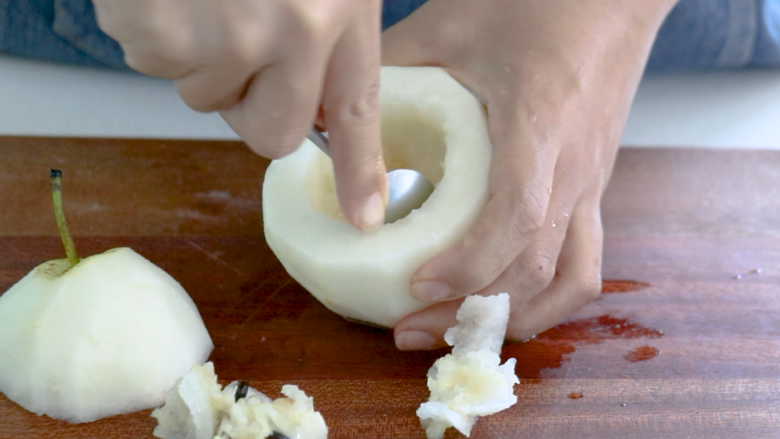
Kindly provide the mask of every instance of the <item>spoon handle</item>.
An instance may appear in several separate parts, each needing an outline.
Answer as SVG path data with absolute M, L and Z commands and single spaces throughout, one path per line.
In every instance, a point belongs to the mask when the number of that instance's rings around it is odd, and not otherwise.
M 330 157 L 329 144 L 328 138 L 324 134 L 315 128 L 313 126 L 307 136 L 308 139 L 318 147 L 327 155 Z

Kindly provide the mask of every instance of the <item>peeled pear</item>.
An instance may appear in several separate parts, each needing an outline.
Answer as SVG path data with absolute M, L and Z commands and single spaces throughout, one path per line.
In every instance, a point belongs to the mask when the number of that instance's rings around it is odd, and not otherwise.
M 332 161 L 307 139 L 296 152 L 272 162 L 266 172 L 263 190 L 263 213 L 265 236 L 270 247 L 290 275 L 329 309 L 347 318 L 385 327 L 392 327 L 403 317 L 427 306 L 410 295 L 410 279 L 417 268 L 461 239 L 483 210 L 488 198 L 488 181 L 491 153 L 486 110 L 479 100 L 440 67 L 382 67 L 380 95 L 381 126 L 384 157 L 389 170 L 404 168 L 417 170 L 427 176 L 435 185 L 435 190 L 422 206 L 402 219 L 369 232 L 360 231 L 345 221 L 337 201 Z
M 179 283 L 164 271 L 131 249 L 122 246 L 81 260 L 76 254 L 62 213 L 58 175 L 53 177 L 55 212 L 69 258 L 48 261 L 36 267 L 0 297 L 0 391 L 28 411 L 75 423 L 88 422 L 106 417 L 155 407 L 162 403 L 166 393 L 189 368 L 206 360 L 214 346 L 195 304 Z
M 429 401 L 422 403 L 417 412 L 428 439 L 442 439 L 446 430 L 452 426 L 468 437 L 478 417 L 494 414 L 510 407 L 518 401 L 514 391 L 514 385 L 519 383 L 519 378 L 514 374 L 516 359 L 510 358 L 502 365 L 500 356 L 508 322 L 510 301 L 507 293 L 494 296 L 468 296 L 459 309 L 456 316 L 458 324 L 445 332 L 445 341 L 453 347 L 452 352 L 437 360 L 428 372 Z

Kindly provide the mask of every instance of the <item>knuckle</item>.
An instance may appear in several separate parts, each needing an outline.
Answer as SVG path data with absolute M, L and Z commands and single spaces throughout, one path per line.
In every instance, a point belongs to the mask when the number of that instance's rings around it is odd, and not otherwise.
M 259 55 L 259 52 L 253 44 L 245 39 L 235 36 L 231 36 L 228 41 L 222 48 L 220 55 L 230 65 L 240 71 L 254 64 Z
M 175 33 L 166 28 L 156 24 L 150 31 L 150 41 L 153 41 L 159 53 L 167 58 L 182 59 L 186 59 L 192 56 L 193 49 L 195 38 L 188 26 L 180 27 Z
M 199 30 L 185 16 L 178 11 L 173 11 L 163 2 L 141 1 L 139 5 L 132 7 L 123 5 L 130 2 L 108 1 L 95 1 L 95 19 L 98 26 L 104 33 L 120 44 L 125 51 L 134 51 L 144 53 L 144 58 L 155 58 L 163 60 L 179 60 L 192 56 L 196 51 L 196 40 Z
M 257 67 L 267 56 L 267 46 L 262 43 L 268 40 L 267 29 L 263 28 L 258 28 L 252 20 L 244 20 L 227 27 L 225 30 L 225 37 L 222 44 L 220 45 L 218 57 L 224 60 L 234 68 L 238 69 L 237 74 L 243 73 L 243 71 Z
M 147 43 L 137 44 L 122 44 L 125 64 L 129 67 L 137 71 L 148 75 L 175 79 L 181 77 L 186 72 L 190 70 L 192 55 L 190 43 L 186 37 L 180 36 L 169 39 L 162 37 L 156 40 L 154 44 Z M 163 41 L 157 45 L 156 41 Z
M 545 208 L 545 204 L 543 201 L 543 196 L 539 190 L 533 188 L 529 188 L 521 191 L 513 197 L 511 208 L 511 215 L 513 226 L 516 232 L 522 235 L 529 234 L 534 234 L 543 227 L 546 215 Z
M 351 125 L 364 126 L 373 124 L 378 120 L 379 114 L 379 86 L 378 82 L 372 82 L 353 98 L 341 99 L 327 107 L 336 107 L 335 115 L 338 123 Z
M 541 291 L 549 285 L 555 276 L 556 266 L 555 262 L 551 257 L 544 253 L 539 253 L 531 259 L 528 272 L 529 279 L 531 286 L 537 292 Z
M 333 30 L 335 9 L 329 1 L 312 1 L 310 2 L 305 2 L 305 5 L 294 7 L 291 12 L 291 16 L 294 26 L 299 30 L 299 34 L 303 36 L 310 43 L 318 43 Z
M 161 11 L 152 15 L 134 30 L 134 38 L 138 45 L 152 51 L 162 58 L 168 58 L 183 59 L 191 56 L 196 52 L 197 31 L 192 25 L 181 18 L 171 19 L 170 14 Z

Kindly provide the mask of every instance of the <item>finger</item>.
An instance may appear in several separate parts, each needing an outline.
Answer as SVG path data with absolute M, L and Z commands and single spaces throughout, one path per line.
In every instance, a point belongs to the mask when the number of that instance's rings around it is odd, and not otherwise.
M 113 0 L 94 0 L 95 18 L 100 29 L 112 38 L 122 47 L 125 63 L 134 70 L 150 76 L 172 79 L 182 78 L 191 71 L 190 61 L 197 51 L 197 26 L 191 25 L 195 21 L 190 11 L 177 10 L 174 2 L 143 0 L 128 2 Z
M 208 112 L 226 110 L 236 105 L 242 97 L 252 76 L 254 68 L 250 68 L 246 65 L 231 64 L 226 62 L 211 63 L 205 68 L 192 71 L 183 78 L 175 80 L 174 84 L 178 93 L 186 105 L 195 111 Z
M 328 129 L 338 197 L 346 219 L 355 226 L 366 231 L 383 225 L 387 196 L 386 168 L 382 157 L 379 104 L 381 5 L 376 1 L 366 1 L 359 4 L 355 17 L 337 42 L 329 64 L 322 101 L 324 121 Z
M 523 252 L 544 224 L 549 202 L 548 190 L 551 186 L 558 150 L 541 146 L 535 139 L 527 135 L 531 130 L 526 116 L 512 111 L 491 113 L 490 134 L 493 144 L 490 178 L 490 197 L 480 217 L 461 241 L 424 264 L 413 276 L 411 290 L 413 296 L 422 301 L 449 300 L 476 292 L 488 286 Z
M 273 60 L 267 44 L 269 37 L 263 29 L 258 29 L 253 32 L 244 32 L 240 35 L 222 35 L 221 39 L 225 42 L 214 52 L 218 54 L 214 59 L 206 60 L 203 67 L 195 69 L 186 76 L 174 82 L 177 90 L 183 101 L 192 109 L 203 112 L 209 112 L 229 109 L 238 102 L 246 91 L 247 85 L 255 72 L 261 71 L 265 65 L 271 64 Z
M 148 76 L 175 80 L 186 77 L 194 70 L 188 65 L 187 61 L 178 59 L 146 49 L 137 49 L 135 45 L 131 44 L 122 44 L 121 46 L 124 52 L 124 61 L 127 66 L 134 70 Z
M 524 340 L 555 325 L 578 308 L 597 297 L 601 288 L 601 275 L 602 230 L 598 209 L 587 209 L 573 218 L 558 260 L 559 276 L 554 278 L 540 294 L 529 300 L 514 290 L 509 288 L 503 292 L 509 292 L 511 297 L 510 320 L 507 330 L 507 338 L 511 340 Z M 443 338 L 446 331 L 457 323 L 456 312 L 466 298 L 462 298 L 434 305 L 404 318 L 394 328 L 396 347 L 401 350 L 416 350 L 441 348 L 447 346 Z M 495 292 L 484 290 L 479 295 L 493 295 Z
M 196 70 L 181 79 L 173 81 L 178 93 L 186 105 L 197 112 L 210 112 L 229 109 L 235 105 L 241 98 L 251 77 L 250 72 L 243 69 L 228 69 L 223 65 L 211 66 L 204 70 Z
M 548 288 L 522 306 L 516 306 L 510 317 L 510 321 L 507 332 L 507 338 L 516 341 L 523 340 L 551 328 L 582 306 L 598 297 L 601 290 L 601 266 L 603 246 L 603 231 L 598 207 L 598 203 L 588 203 L 588 207 L 575 211 L 570 228 L 558 261 L 559 276 L 555 277 Z
M 575 204 L 576 191 L 566 190 L 571 188 L 564 187 L 553 192 L 545 224 L 533 243 L 491 284 L 477 293 L 486 297 L 504 292 L 509 293 L 512 299 L 513 307 L 524 306 L 528 300 L 548 287 L 553 280 L 559 255 L 569 227 L 571 206 Z M 463 299 L 459 299 L 436 304 L 402 320 L 395 328 L 397 348 L 406 350 L 444 347 L 443 336 L 447 329 L 456 324 L 455 315 Z
M 457 324 L 456 315 L 465 298 L 454 300 L 436 304 L 410 315 L 398 322 L 394 328 L 394 335 L 396 346 L 399 350 L 425 350 L 441 348 L 447 346 L 444 337 L 446 331 Z
M 289 56 L 263 69 L 250 80 L 246 93 L 238 103 L 228 109 L 219 111 L 226 122 L 246 143 L 258 155 L 272 159 L 278 159 L 295 151 L 301 144 L 312 125 L 320 98 L 325 65 L 324 57 L 311 50 L 311 53 L 302 53 Z
M 523 303 L 535 296 L 548 287 L 556 275 L 558 260 L 570 226 L 572 206 L 576 205 L 581 192 L 579 183 L 583 180 L 570 172 L 577 170 L 565 169 L 560 160 L 556 166 L 556 178 L 551 190 L 551 200 L 544 223 L 538 234 L 529 245 L 494 282 L 478 292 L 484 295 L 493 295 L 505 292 L 511 293 L 518 303 Z

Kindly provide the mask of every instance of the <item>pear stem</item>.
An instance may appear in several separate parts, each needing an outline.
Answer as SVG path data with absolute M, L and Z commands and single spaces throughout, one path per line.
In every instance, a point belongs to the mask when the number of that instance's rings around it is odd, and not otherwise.
M 70 234 L 64 212 L 62 198 L 62 172 L 53 168 L 50 173 L 52 196 L 55 218 L 57 225 L 68 260 L 72 267 L 79 263 L 79 259 L 76 250 L 75 244 Z

